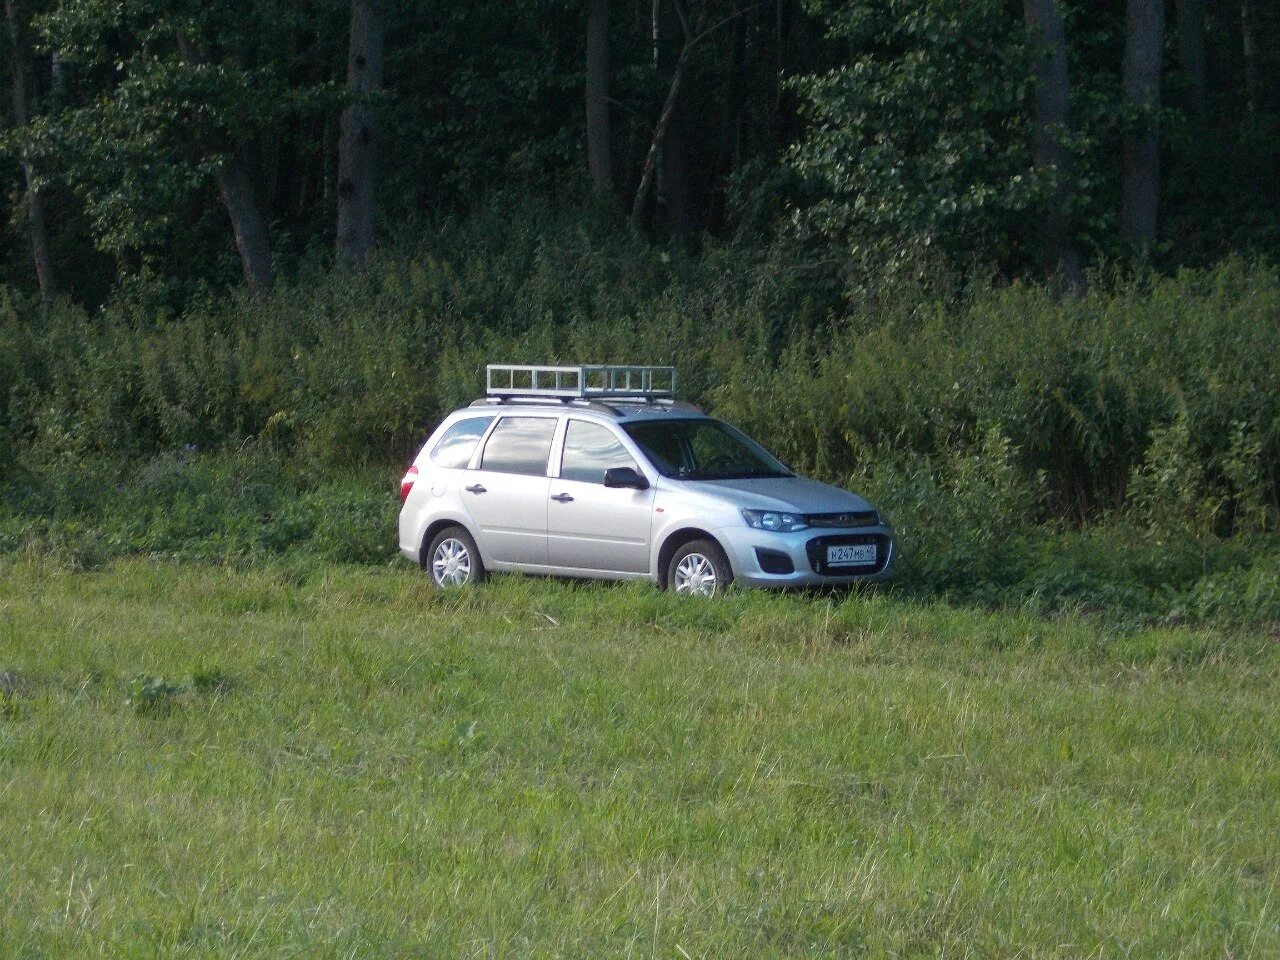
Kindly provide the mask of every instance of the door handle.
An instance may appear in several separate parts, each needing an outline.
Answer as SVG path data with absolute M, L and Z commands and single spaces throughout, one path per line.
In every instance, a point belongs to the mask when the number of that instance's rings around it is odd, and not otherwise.
M 550 499 L 563 503 L 567 503 L 573 501 L 574 497 L 567 493 L 561 493 L 550 497 Z
M 477 494 L 482 494 L 486 492 L 486 488 L 481 484 L 477 483 L 464 487 L 465 491 Z

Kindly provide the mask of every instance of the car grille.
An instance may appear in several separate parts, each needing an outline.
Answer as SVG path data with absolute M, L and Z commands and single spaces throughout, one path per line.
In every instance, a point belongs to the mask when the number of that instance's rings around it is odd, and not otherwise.
M 811 528 L 857 528 L 879 525 L 880 519 L 875 509 L 864 511 L 849 511 L 837 513 L 830 513 L 808 514 L 804 518 Z
M 815 537 L 806 543 L 806 554 L 812 570 L 819 575 L 847 577 L 854 576 L 864 576 L 877 573 L 884 569 L 888 561 L 892 547 L 890 538 L 881 534 L 849 534 Z M 873 564 L 854 566 L 843 565 L 835 567 L 829 567 L 826 561 L 828 546 L 864 545 L 873 543 L 877 545 L 876 560 Z

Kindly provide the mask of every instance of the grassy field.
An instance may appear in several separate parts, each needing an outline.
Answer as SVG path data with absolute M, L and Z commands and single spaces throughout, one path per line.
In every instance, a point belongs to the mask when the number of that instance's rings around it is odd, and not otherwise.
M 438 597 L 410 570 L 330 566 L 244 570 L 131 561 L 80 574 L 35 561 L 0 564 L 0 732 L 0 957 L 369 957 L 1280 957 L 1280 652 L 1274 635 L 1162 629 L 1113 634 L 1092 626 L 905 603 L 888 597 L 731 596 L 721 603 L 687 603 L 649 589 L 502 579 L 470 594 Z

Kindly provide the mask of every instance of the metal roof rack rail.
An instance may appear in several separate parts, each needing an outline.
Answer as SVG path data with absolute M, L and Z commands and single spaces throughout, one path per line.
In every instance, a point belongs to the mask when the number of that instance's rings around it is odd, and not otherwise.
M 568 397 L 563 398 L 519 395 L 500 395 L 483 397 L 470 402 L 469 407 L 489 407 L 524 402 L 531 403 L 559 401 L 562 405 L 594 410 L 617 416 L 625 415 L 623 411 L 612 405 L 602 401 Z M 673 407 L 677 405 L 675 401 L 662 401 Z M 689 407 L 685 404 L 678 404 L 682 407 Z
M 633 399 L 647 401 L 675 399 L 676 377 L 674 366 L 584 364 L 573 366 L 490 364 L 486 366 L 486 396 L 500 399 L 532 397 L 574 400 Z

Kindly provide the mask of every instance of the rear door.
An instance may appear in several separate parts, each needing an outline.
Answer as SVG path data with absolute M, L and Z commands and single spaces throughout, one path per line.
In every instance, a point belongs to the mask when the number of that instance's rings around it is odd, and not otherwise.
M 560 416 L 553 414 L 541 415 L 531 413 L 502 416 L 490 432 L 479 455 L 476 469 L 468 469 L 463 476 L 461 497 L 478 531 L 478 544 L 482 557 L 491 562 L 544 565 L 548 563 L 547 536 L 548 464 Z
M 653 487 L 643 491 L 626 488 L 608 488 L 603 485 L 604 470 L 615 467 L 629 467 L 645 475 L 616 432 L 602 423 L 570 417 L 566 423 L 558 476 L 550 482 L 548 525 L 548 547 L 551 565 L 565 568 L 617 572 L 646 573 L 649 569 Z

